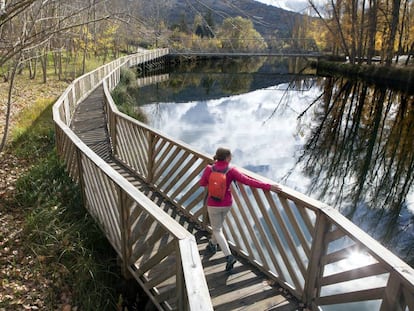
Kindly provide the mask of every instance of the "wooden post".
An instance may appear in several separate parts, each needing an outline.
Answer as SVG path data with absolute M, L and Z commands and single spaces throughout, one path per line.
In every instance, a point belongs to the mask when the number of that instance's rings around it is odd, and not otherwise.
M 117 154 L 117 128 L 117 117 L 115 113 L 113 113 L 111 109 L 107 108 L 107 117 L 109 121 L 109 126 L 108 131 L 109 129 L 109 134 L 111 141 L 111 149 L 112 155 L 114 158 Z M 108 106 L 108 102 L 104 103 Z
M 385 311 L 390 310 L 397 311 L 401 311 L 403 310 L 401 302 L 401 284 L 398 278 L 395 274 L 396 273 L 390 273 L 390 274 L 386 288 L 384 297 L 382 300 L 380 311 Z
M 153 180 L 154 176 L 155 158 L 155 138 L 153 134 L 149 131 L 147 131 L 148 148 L 147 157 L 147 171 L 146 182 L 151 185 L 152 185 Z
M 63 143 L 62 141 L 64 136 L 61 129 L 56 122 L 55 124 L 54 122 L 55 130 L 55 140 L 56 150 L 57 154 L 60 159 L 63 159 L 63 155 L 62 148 Z
M 132 276 L 128 268 L 130 263 L 129 262 L 131 255 L 131 250 L 129 245 L 130 237 L 129 216 L 128 198 L 124 191 L 118 185 L 117 189 L 119 202 L 118 203 L 118 210 L 120 218 L 121 243 L 122 265 L 121 269 L 123 277 L 127 279 L 131 278 Z
M 75 149 L 77 165 L 78 169 L 78 183 L 81 193 L 81 197 L 84 208 L 87 208 L 87 202 L 85 194 L 85 187 L 83 179 L 83 173 L 82 156 L 82 152 L 75 146 L 76 149 Z
M 181 293 L 182 308 L 177 309 L 186 311 L 189 310 L 212 311 L 213 307 L 206 279 L 204 274 L 203 267 L 194 236 L 179 240 L 178 242 L 180 250 L 177 254 L 181 254 L 181 258 L 177 260 L 177 264 L 181 265 L 177 269 L 177 293 Z M 187 267 L 184 270 L 183 267 Z
M 182 311 L 188 310 L 188 306 L 186 296 L 186 289 L 184 275 L 181 258 L 179 254 L 180 254 L 179 240 L 177 240 L 176 249 L 176 287 L 177 309 L 180 310 L 184 310 Z
M 326 234 L 329 228 L 329 224 L 324 214 L 319 210 L 316 213 L 315 232 L 314 237 L 311 249 L 311 254 L 306 276 L 303 297 L 303 301 L 307 307 L 311 308 L 311 310 L 318 310 L 317 304 L 315 304 L 315 300 L 320 294 L 320 278 L 323 273 L 323 268 L 321 265 L 321 259 L 326 250 L 326 247 L 324 242 Z

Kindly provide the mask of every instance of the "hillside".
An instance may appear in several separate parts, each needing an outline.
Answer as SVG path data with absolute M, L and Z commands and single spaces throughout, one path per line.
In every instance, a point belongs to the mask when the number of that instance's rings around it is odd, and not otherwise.
M 224 18 L 240 16 L 252 20 L 257 31 L 264 37 L 277 32 L 279 37 L 290 37 L 296 19 L 303 17 L 298 13 L 288 11 L 251 0 L 205 0 L 201 1 L 197 0 L 167 0 L 156 14 L 162 14 L 169 26 L 182 23 L 183 20 L 191 30 L 195 17 L 198 13 L 205 17 L 210 14 L 213 21 L 214 25 L 220 25 Z M 146 16 L 154 16 L 154 7 L 153 0 L 144 0 L 148 4 L 143 6 Z

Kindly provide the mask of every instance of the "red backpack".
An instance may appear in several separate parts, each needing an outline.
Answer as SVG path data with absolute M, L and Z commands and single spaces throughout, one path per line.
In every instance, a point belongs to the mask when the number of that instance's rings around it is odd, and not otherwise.
M 221 201 L 224 197 L 226 192 L 226 173 L 228 172 L 229 168 L 228 166 L 225 170 L 218 170 L 213 166 L 212 165 L 212 170 L 209 177 L 208 186 L 208 193 L 211 198 L 217 201 Z

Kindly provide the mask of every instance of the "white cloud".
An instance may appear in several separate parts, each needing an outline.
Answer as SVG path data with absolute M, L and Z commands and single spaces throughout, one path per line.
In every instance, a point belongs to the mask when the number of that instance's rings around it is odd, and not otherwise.
M 256 0 L 256 1 L 269 5 L 275 6 L 285 10 L 297 12 L 305 14 L 309 10 L 310 6 L 307 0 Z M 323 0 L 314 0 L 314 3 L 318 6 L 322 5 L 325 1 Z
M 281 8 L 286 10 L 299 12 L 301 11 L 308 6 L 307 1 L 295 0 L 291 1 L 287 0 L 256 0 L 256 1 L 269 5 Z

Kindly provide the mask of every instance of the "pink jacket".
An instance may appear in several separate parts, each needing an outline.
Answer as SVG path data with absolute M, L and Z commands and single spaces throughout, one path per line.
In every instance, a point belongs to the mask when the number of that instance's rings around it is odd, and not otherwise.
M 257 180 L 245 175 L 240 172 L 234 167 L 230 167 L 230 168 L 226 174 L 226 193 L 224 199 L 221 201 L 217 201 L 212 199 L 208 196 L 207 203 L 208 206 L 223 207 L 232 206 L 232 197 L 230 189 L 231 182 L 235 180 L 246 185 L 257 188 L 260 188 L 264 190 L 271 190 L 271 185 Z M 208 184 L 209 177 L 212 170 L 212 166 L 208 165 L 204 170 L 200 180 L 200 186 L 206 187 Z M 214 165 L 217 170 L 225 170 L 229 165 L 229 163 L 225 161 L 216 161 Z

